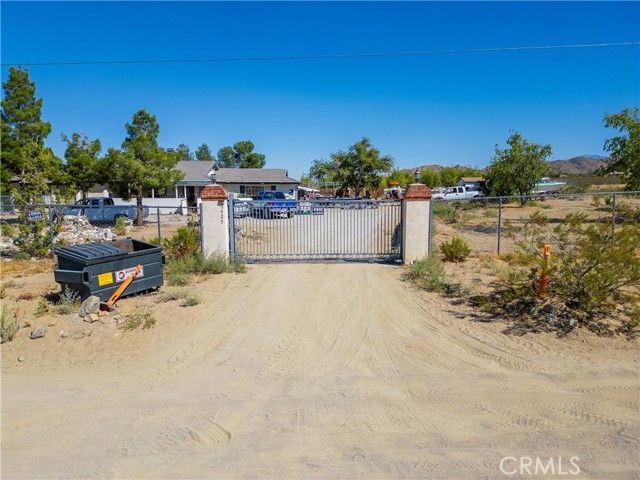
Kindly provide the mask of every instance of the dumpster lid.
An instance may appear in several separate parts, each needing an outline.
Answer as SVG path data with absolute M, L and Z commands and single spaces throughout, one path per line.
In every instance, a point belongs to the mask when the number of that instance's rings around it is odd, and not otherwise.
M 71 258 L 79 260 L 89 261 L 99 259 L 106 259 L 109 257 L 119 257 L 127 254 L 126 250 L 116 247 L 109 243 L 94 242 L 92 243 L 82 244 L 65 247 L 61 247 L 54 249 L 57 255 L 67 258 Z

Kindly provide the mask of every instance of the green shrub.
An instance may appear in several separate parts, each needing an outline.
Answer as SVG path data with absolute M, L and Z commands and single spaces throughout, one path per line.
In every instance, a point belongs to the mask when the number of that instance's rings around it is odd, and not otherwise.
M 51 242 L 50 230 L 48 222 L 43 220 L 31 221 L 24 220 L 24 214 L 23 218 L 11 237 L 15 246 L 19 249 L 22 254 L 27 257 L 37 257 L 39 258 L 47 256 L 50 252 Z M 54 227 L 54 237 L 57 233 L 57 227 Z
M 458 215 L 454 216 L 456 224 L 456 227 L 461 229 L 465 227 L 468 222 L 473 219 L 478 218 L 475 214 L 467 212 L 465 212 L 461 214 L 463 215 Z
M 454 236 L 450 242 L 446 242 L 441 245 L 440 249 L 444 256 L 445 261 L 454 262 L 462 262 L 468 257 L 471 252 L 471 250 L 467 243 L 462 237 Z
M 421 288 L 431 291 L 439 292 L 443 290 L 445 285 L 445 275 L 444 268 L 440 261 L 434 257 L 427 257 L 423 259 L 415 261 L 409 268 L 407 275 L 408 279 Z
M 188 283 L 188 278 L 186 274 L 169 270 L 167 270 L 166 277 L 168 285 L 173 286 L 186 286 Z
M 456 207 L 464 211 L 475 210 L 481 209 L 485 208 L 485 202 L 478 200 L 471 200 L 467 201 L 462 201 L 456 202 Z
M 498 217 L 498 213 L 497 209 L 491 208 L 487 209 L 486 209 L 483 214 L 485 218 L 496 218 Z
M 62 292 L 59 296 L 58 303 L 58 309 L 60 313 L 65 314 L 70 314 L 80 306 L 80 297 L 78 293 L 67 286 L 65 286 Z
M 127 231 L 127 227 L 125 219 L 122 217 L 117 217 L 114 224 L 114 232 L 118 235 L 126 235 Z
M 13 238 L 14 237 L 16 232 L 14 227 L 8 223 L 6 222 L 1 222 L 0 225 L 0 232 L 3 237 Z
M 145 319 L 143 324 L 142 329 L 149 329 L 154 327 L 156 323 L 156 319 L 153 317 L 149 317 Z
M 614 226 L 611 218 L 595 220 L 584 213 L 569 213 L 561 223 L 553 225 L 541 212 L 535 212 L 520 230 L 515 233 L 517 249 L 516 256 L 521 264 L 526 262 L 533 272 L 527 281 L 514 281 L 513 289 L 522 289 L 522 294 L 534 297 L 537 291 L 536 285 L 541 273 L 546 267 L 542 254 L 545 243 L 552 245 L 550 264 L 547 270 L 548 279 L 547 296 L 548 300 L 561 306 L 568 312 L 580 319 L 580 323 L 600 333 L 606 330 L 602 327 L 616 310 L 629 313 L 632 307 L 640 302 L 640 226 L 636 221 Z
M 200 251 L 200 235 L 198 229 L 187 227 L 180 227 L 173 237 L 165 239 L 163 243 L 163 249 L 166 256 L 171 259 L 181 259 L 193 256 L 198 255 Z
M 176 290 L 172 291 L 168 291 L 157 294 L 156 301 L 159 303 L 163 303 L 183 299 L 188 296 L 188 291 L 179 291 Z
M 20 328 L 19 322 L 15 315 L 11 314 L 5 304 L 2 308 L 2 311 L 0 315 L 0 337 L 1 343 L 5 343 L 11 341 Z
M 234 272 L 241 273 L 245 271 L 245 264 L 241 261 L 229 262 L 228 256 L 223 253 L 217 253 L 207 256 L 198 253 L 198 254 L 186 257 L 172 259 L 167 262 L 167 270 L 169 274 L 180 275 L 196 274 L 197 275 L 218 274 L 228 272 Z
M 456 217 L 456 210 L 452 204 L 447 202 L 441 201 L 435 201 L 431 204 L 433 205 L 432 210 L 433 215 L 435 218 L 439 218 L 448 222 L 453 223 Z
M 230 263 L 229 266 L 229 271 L 236 273 L 242 273 L 246 272 L 246 265 L 242 260 L 238 259 L 234 260 L 236 261 Z
M 136 330 L 141 324 L 143 329 L 149 329 L 156 325 L 156 320 L 149 309 L 145 307 L 137 307 L 132 311 L 124 315 L 126 321 L 119 327 L 123 330 Z
M 41 299 L 38 304 L 38 306 L 34 314 L 36 317 L 40 317 L 46 315 L 49 311 L 49 309 L 47 304 L 45 300 Z
M 507 268 L 507 269 L 499 273 L 507 284 L 514 284 L 526 282 L 530 278 L 526 271 L 521 270 L 517 269 L 513 269 Z
M 186 307 L 195 306 L 201 303 L 201 298 L 197 295 L 191 295 L 187 297 L 186 297 L 183 303 L 182 304 L 183 307 Z

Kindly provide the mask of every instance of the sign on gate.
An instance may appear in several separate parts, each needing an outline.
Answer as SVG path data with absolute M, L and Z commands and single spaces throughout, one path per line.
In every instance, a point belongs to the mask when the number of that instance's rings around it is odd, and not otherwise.
M 324 215 L 324 208 L 320 207 L 313 207 L 312 212 L 313 215 Z

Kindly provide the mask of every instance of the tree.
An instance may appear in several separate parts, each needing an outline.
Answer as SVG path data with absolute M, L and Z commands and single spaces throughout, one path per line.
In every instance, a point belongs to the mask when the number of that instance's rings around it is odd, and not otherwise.
M 542 145 L 528 142 L 519 132 L 514 132 L 507 141 L 509 148 L 502 150 L 496 145 L 495 155 L 485 174 L 486 186 L 490 195 L 503 196 L 518 194 L 521 198 L 521 204 L 525 203 L 526 197 L 534 191 L 536 185 L 549 171 L 549 166 L 545 159 L 552 153 L 551 145 Z
M 67 165 L 67 172 L 69 176 L 71 184 L 81 191 L 83 198 L 87 198 L 89 189 L 96 183 L 101 182 L 99 167 L 99 155 L 101 151 L 101 144 L 99 139 L 90 141 L 88 137 L 83 134 L 73 133 L 71 139 L 62 133 L 62 140 L 67 143 L 67 147 L 65 151 L 65 157 Z
M 604 115 L 603 119 L 607 128 L 612 128 L 626 135 L 622 135 L 614 137 L 605 141 L 604 149 L 610 153 L 610 158 L 605 172 L 619 172 L 626 184 L 625 190 L 640 190 L 640 128 L 639 107 L 632 108 L 626 107 L 619 113 L 608 115 Z
M 482 172 L 473 168 L 457 166 L 451 167 L 445 167 L 439 172 L 443 186 L 452 186 L 457 184 L 461 177 L 477 177 L 482 176 Z
M 317 159 L 313 161 L 311 166 L 309 170 L 309 176 L 315 183 L 315 184 L 320 186 L 326 182 L 337 182 L 336 177 L 336 173 L 333 169 L 333 166 L 331 162 L 324 159 Z
M 300 184 L 303 186 L 309 187 L 316 186 L 316 185 L 311 177 L 307 174 L 303 174 L 300 179 Z
M 135 113 L 131 124 L 126 124 L 127 136 L 122 145 L 122 150 L 110 149 L 103 163 L 109 179 L 109 184 L 114 191 L 125 199 L 136 197 L 138 209 L 137 225 L 143 226 L 143 219 L 142 199 L 144 190 L 157 189 L 162 189 L 173 185 L 183 178 L 184 174 L 175 168 L 180 156 L 177 152 L 167 151 L 159 147 L 157 140 L 160 129 L 155 117 L 143 109 Z
M 232 146 L 227 146 L 222 148 L 218 151 L 217 158 L 217 162 L 220 168 L 239 168 L 240 164 L 236 159 L 234 150 Z
M 221 168 L 263 168 L 266 162 L 264 154 L 253 152 L 254 144 L 250 141 L 241 141 L 234 144 L 233 147 L 227 146 L 219 150 L 217 158 L 217 162 Z
M 214 159 L 214 157 L 206 143 L 203 143 L 197 150 L 195 155 L 197 160 L 212 163 Z
M 424 169 L 426 170 L 421 171 L 420 176 L 420 183 L 427 185 L 430 188 L 441 186 L 443 182 L 441 178 L 440 172 L 436 170 Z
M 391 156 L 381 156 L 380 151 L 373 147 L 368 138 L 364 137 L 360 141 L 349 147 L 346 152 L 342 151 L 332 154 L 328 169 L 331 173 L 336 181 L 340 184 L 343 191 L 350 188 L 354 190 L 354 195 L 359 196 L 361 191 L 366 188 L 379 188 L 383 174 L 391 172 L 395 162 Z M 324 165 L 318 165 L 324 168 L 328 167 Z
M 51 131 L 51 124 L 41 120 L 41 112 L 43 104 L 43 98 L 36 99 L 36 83 L 29 80 L 28 70 L 10 67 L 8 80 L 3 83 L 4 99 L 1 103 L 2 107 L 1 117 L 2 121 L 2 150 L 0 161 L 2 172 L 2 183 L 1 188 L 3 192 L 8 190 L 10 180 L 15 175 L 24 177 L 24 161 L 28 158 L 32 160 L 52 157 L 53 153 L 49 150 L 43 158 L 39 153 L 35 155 L 36 148 L 33 144 L 44 147 L 44 141 Z M 29 145 L 29 152 L 21 152 Z
M 178 161 L 193 161 L 194 157 L 189 148 L 187 144 L 181 144 L 177 147 L 176 152 L 178 156 Z
M 395 169 L 388 175 L 382 179 L 382 183 L 384 187 L 389 187 L 391 184 L 391 182 L 396 182 L 392 185 L 398 185 L 403 188 L 405 188 L 410 184 L 415 183 L 415 174 L 407 170 L 399 170 Z
M 20 188 L 19 192 L 14 192 L 13 194 L 18 204 L 26 205 L 41 202 L 43 195 L 49 191 L 49 187 L 48 182 L 61 182 L 64 178 L 64 173 L 61 160 L 55 156 L 50 148 L 46 148 L 35 140 L 21 147 L 18 152 L 18 157 L 15 163 L 17 171 L 15 176 Z

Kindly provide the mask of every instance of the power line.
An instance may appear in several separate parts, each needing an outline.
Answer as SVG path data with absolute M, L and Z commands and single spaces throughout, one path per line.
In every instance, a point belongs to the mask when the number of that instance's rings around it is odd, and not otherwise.
M 437 50 L 427 51 L 403 52 L 375 53 L 333 54 L 319 55 L 293 56 L 249 57 L 214 58 L 202 59 L 170 59 L 146 60 L 89 61 L 50 62 L 28 63 L 1 63 L 0 65 L 5 66 L 19 65 L 24 66 L 57 66 L 90 65 L 160 64 L 181 63 L 211 63 L 234 62 L 275 61 L 286 61 L 309 60 L 354 58 L 416 56 L 475 53 L 514 51 L 590 48 L 605 47 L 614 47 L 640 45 L 640 42 L 620 42 L 612 43 L 531 46 L 470 49 Z

